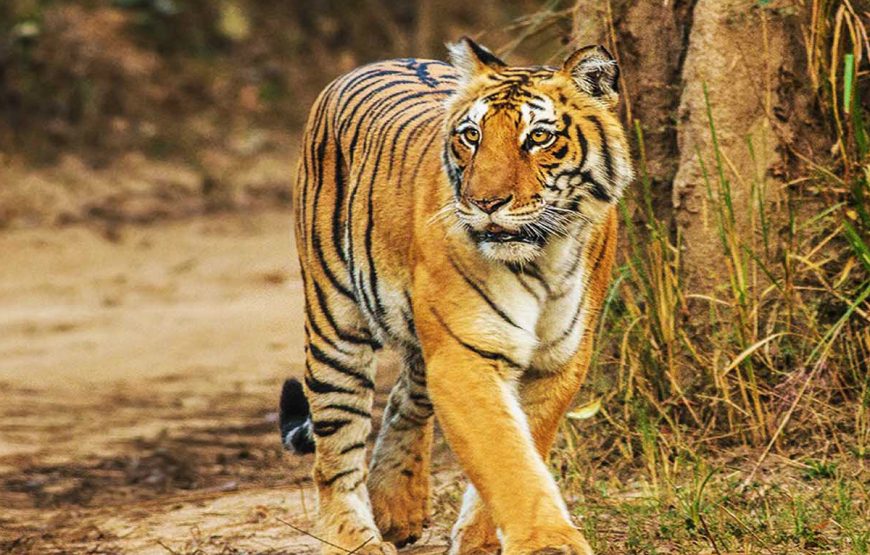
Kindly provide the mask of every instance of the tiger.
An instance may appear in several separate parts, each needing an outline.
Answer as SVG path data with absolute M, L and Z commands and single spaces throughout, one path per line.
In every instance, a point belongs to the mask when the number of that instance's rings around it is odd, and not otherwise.
M 575 525 L 547 464 L 559 423 L 585 378 L 592 354 L 594 329 L 606 295 L 616 252 L 618 202 L 633 178 L 630 150 L 618 113 L 619 67 L 603 46 L 588 46 L 571 53 L 560 66 L 510 66 L 488 49 L 465 37 L 448 46 L 450 62 L 406 57 L 362 66 L 334 80 L 316 98 L 306 124 L 292 202 L 305 305 L 304 379 L 285 381 L 281 397 L 280 426 L 286 448 L 315 453 L 313 473 L 319 508 L 315 529 L 324 554 L 388 555 L 420 539 L 431 518 L 430 465 L 435 417 L 468 482 L 449 542 L 449 554 L 503 553 L 509 555 L 590 554 L 590 545 Z M 386 346 L 400 355 L 402 368 L 389 395 L 368 465 L 366 440 L 371 428 L 377 352 Z

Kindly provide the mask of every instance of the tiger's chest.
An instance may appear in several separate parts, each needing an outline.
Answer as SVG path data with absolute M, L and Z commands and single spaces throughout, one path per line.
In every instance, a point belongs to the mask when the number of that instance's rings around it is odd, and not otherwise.
M 575 243 L 558 249 L 534 263 L 516 267 L 499 264 L 471 270 L 461 267 L 455 269 L 463 274 L 456 281 L 466 290 L 462 302 L 452 302 L 458 293 L 446 286 L 443 292 L 445 310 L 453 321 L 463 323 L 463 333 L 469 342 L 503 354 L 520 368 L 546 373 L 558 371 L 573 357 L 579 348 L 589 320 L 586 292 L 588 276 L 582 249 Z M 384 341 L 406 347 L 419 347 L 414 321 L 413 300 L 414 292 L 402 278 L 392 285 L 384 274 L 381 283 L 384 289 L 379 297 L 384 301 L 380 313 L 368 311 L 374 327 L 381 330 Z
M 524 368 L 538 372 L 553 372 L 562 368 L 575 354 L 579 348 L 589 320 L 586 292 L 588 277 L 584 261 L 579 252 L 566 253 L 552 264 L 543 263 L 533 268 L 525 268 L 510 278 L 501 280 L 505 285 L 502 290 L 506 304 L 510 310 L 527 315 L 522 325 L 526 333 L 508 335 L 509 339 L 501 347 L 512 353 Z

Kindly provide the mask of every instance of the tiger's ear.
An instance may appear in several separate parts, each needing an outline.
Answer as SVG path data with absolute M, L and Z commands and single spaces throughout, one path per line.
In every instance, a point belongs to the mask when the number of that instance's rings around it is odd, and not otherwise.
M 465 36 L 458 41 L 447 45 L 450 63 L 459 70 L 462 81 L 467 81 L 476 76 L 486 72 L 496 71 L 508 65 L 500 59 L 489 50 Z
M 614 108 L 618 101 L 618 91 L 619 69 L 616 61 L 605 47 L 598 45 L 590 45 L 576 51 L 566 58 L 560 70 L 569 75 L 580 90 L 591 96 L 601 98 Z

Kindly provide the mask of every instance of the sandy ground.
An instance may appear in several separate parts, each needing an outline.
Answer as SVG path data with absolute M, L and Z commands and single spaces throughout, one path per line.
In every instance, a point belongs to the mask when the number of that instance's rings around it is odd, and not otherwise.
M 317 541 L 294 529 L 310 530 L 315 501 L 308 475 L 312 459 L 282 452 L 276 431 L 276 399 L 284 377 L 301 374 L 302 298 L 288 214 L 270 212 L 251 215 L 224 215 L 155 226 L 124 227 L 106 236 L 103 230 L 82 226 L 11 231 L 0 234 L 0 526 L 0 553 L 314 553 Z M 434 529 L 423 542 L 403 553 L 442 553 L 445 547 L 443 530 Z M 455 471 L 441 471 L 435 489 L 448 498 L 455 495 Z M 393 367 L 387 360 L 380 376 L 379 403 L 383 403 Z

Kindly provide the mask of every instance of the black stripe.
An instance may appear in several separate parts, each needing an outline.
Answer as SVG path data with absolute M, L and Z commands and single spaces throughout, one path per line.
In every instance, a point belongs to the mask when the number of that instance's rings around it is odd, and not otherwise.
M 419 380 L 422 380 L 425 386 L 426 375 L 424 367 L 420 366 L 421 367 L 413 366 L 408 368 L 408 375 Z
M 381 129 L 381 135 L 377 144 L 374 148 L 375 165 L 371 172 L 371 178 L 369 182 L 367 209 L 367 218 L 364 236 L 364 248 L 368 264 L 368 287 L 374 299 L 374 317 L 379 324 L 385 320 L 386 310 L 379 294 L 378 277 L 372 248 L 374 228 L 374 203 L 375 185 L 378 175 L 385 145 L 389 139 L 395 140 L 398 135 L 391 135 L 392 128 L 396 122 L 392 122 Z M 422 116 L 425 112 L 419 112 L 404 122 L 410 121 Z M 371 159 L 367 158 L 363 166 Z M 381 327 L 387 328 L 386 324 Z M 404 98 L 399 104 L 405 101 Z
M 594 116 L 588 116 L 588 118 L 596 127 L 600 137 L 602 157 L 604 158 L 605 172 L 605 177 L 608 182 L 611 182 L 613 178 L 613 165 L 612 156 L 610 152 L 607 138 L 604 127 L 600 119 Z
M 520 280 L 520 276 L 527 276 L 536 280 L 542 287 L 545 291 L 547 298 L 552 294 L 551 288 L 538 269 L 536 265 L 532 262 L 522 265 L 508 264 L 507 266 Z
M 353 356 L 354 353 L 349 352 L 336 343 L 333 339 L 326 335 L 317 322 L 315 317 L 311 312 L 311 303 L 305 302 L 306 323 L 310 325 L 311 329 L 317 337 L 321 339 L 334 349 L 348 356 Z
M 557 338 L 539 346 L 540 349 L 549 349 L 566 339 L 573 331 L 579 319 L 585 300 L 585 290 L 584 290 L 578 303 L 576 311 L 570 323 Z
M 395 140 L 399 135 L 392 133 L 394 127 L 400 123 L 400 128 L 425 115 L 426 111 L 421 111 L 404 120 L 396 119 L 379 129 L 379 136 L 376 144 L 369 146 L 375 153 L 366 152 L 360 174 L 364 175 L 369 162 L 374 158 L 374 164 L 369 182 L 366 217 L 367 217 L 364 235 L 364 251 L 368 262 L 367 280 L 360 280 L 360 290 L 366 307 L 377 323 L 386 330 L 387 326 L 385 322 L 386 310 L 383 302 L 380 297 L 377 271 L 372 248 L 374 228 L 374 198 L 375 184 L 379 174 L 385 146 L 391 141 L 395 149 Z M 394 110 L 409 100 L 420 96 L 420 93 L 412 94 L 406 94 L 402 99 L 395 103 L 384 108 L 388 107 Z M 351 205 L 359 188 L 357 186 L 351 196 Z M 373 299 L 368 301 L 369 293 Z M 394 156 L 391 152 L 390 162 Z M 431 94 L 433 90 L 426 93 Z
M 557 131 L 557 134 L 564 136 L 569 136 L 569 130 L 571 126 L 572 120 L 569 114 L 566 112 L 562 114 L 561 120 L 563 125 L 561 130 Z M 562 95 L 560 92 L 560 98 Z
M 374 384 L 369 377 L 355 369 L 340 362 L 323 351 L 313 344 L 309 344 L 309 351 L 313 359 L 339 372 L 354 378 L 364 387 L 368 389 L 374 389 Z
M 302 147 L 301 170 L 297 177 L 297 188 L 301 194 L 300 198 L 296 199 L 298 214 L 297 226 L 301 229 L 306 221 L 308 182 L 313 170 L 313 160 L 306 153 L 310 149 Z M 333 81 L 323 90 L 313 113 L 308 120 L 314 124 L 313 129 L 307 129 L 303 138 L 303 145 L 313 145 L 313 138 L 325 122 L 324 115 L 332 100 L 337 86 L 337 81 Z
M 334 404 L 330 404 L 323 407 L 322 410 L 329 409 L 335 410 L 367 418 L 371 418 L 371 412 L 349 405 L 341 403 L 336 403 Z
M 400 168 L 404 170 L 405 162 L 410 158 L 408 155 L 408 150 L 412 143 L 414 138 L 422 131 L 428 128 L 434 121 L 440 125 L 443 121 L 443 114 L 438 110 L 434 115 L 424 120 L 418 122 L 409 130 L 402 149 L 401 162 Z M 405 130 L 400 128 L 397 132 L 390 155 L 391 164 L 388 175 L 388 180 L 391 178 L 393 169 L 396 165 L 394 162 L 394 156 L 399 143 L 398 139 L 401 133 Z M 400 179 L 397 185 L 397 190 L 402 190 L 403 180 Z M 421 114 L 426 114 L 429 112 L 425 111 Z M 437 132 L 432 134 L 437 135 Z
M 412 311 L 413 309 L 413 304 L 409 292 L 405 289 L 404 294 L 406 305 L 406 307 L 402 307 L 402 315 L 409 333 L 413 338 L 417 339 L 417 333 Z
M 416 178 L 420 168 L 426 158 L 425 156 L 419 156 L 419 157 L 412 173 L 410 181 L 412 183 L 416 182 Z M 422 146 L 421 152 L 428 152 L 434 140 L 441 135 L 438 133 L 432 133 L 426 144 Z
M 374 79 L 388 75 L 400 75 L 406 73 L 402 71 L 384 69 L 378 64 L 371 64 L 376 67 L 365 71 L 365 66 L 352 73 L 348 74 L 343 78 L 339 79 L 340 89 L 338 98 L 339 102 L 344 103 L 344 94 L 356 90 L 357 85 L 361 84 L 370 79 Z
M 346 167 L 344 161 L 341 146 L 336 143 L 336 149 L 334 171 L 334 184 L 335 184 L 333 213 L 332 216 L 332 233 L 333 247 L 341 260 L 347 266 L 348 259 L 342 243 L 341 230 L 341 217 L 343 209 Z
M 408 379 L 413 383 L 418 386 L 422 388 L 427 388 L 427 383 L 425 377 L 422 378 L 413 374 L 409 374 Z
M 396 75 L 407 75 L 403 71 L 377 69 L 370 71 L 361 73 L 355 76 L 342 86 L 337 97 L 337 104 L 343 108 L 348 108 L 355 97 L 368 90 L 379 83 L 383 82 L 382 77 Z M 336 113 L 336 121 L 343 116 L 343 111 Z
M 408 413 L 401 410 L 403 405 L 391 396 L 391 404 L 387 407 L 386 420 L 393 429 L 405 429 L 418 428 L 423 425 L 427 424 L 433 413 L 432 409 L 423 409 L 425 414 L 419 415 L 412 413 Z M 409 427 L 403 427 L 398 424 L 398 420 L 404 420 L 412 425 Z
M 593 263 L 592 268 L 593 271 L 598 269 L 607 252 L 606 243 L 607 245 L 607 239 L 603 239 L 600 245 L 600 249 Z
M 400 91 L 387 95 L 376 100 L 356 122 L 350 121 L 343 121 L 340 132 L 344 137 L 344 132 L 348 130 L 350 125 L 355 123 L 354 132 L 348 146 L 351 162 L 354 158 L 354 155 L 357 151 L 356 145 L 363 130 L 363 123 L 369 120 L 369 127 L 365 127 L 366 133 L 366 140 L 365 144 L 368 144 L 369 131 L 370 127 L 376 123 L 381 115 L 388 110 L 410 100 L 433 95 L 443 91 L 430 91 L 414 92 L 403 89 Z M 398 101 L 390 102 L 398 97 L 400 97 Z
M 573 262 L 570 268 L 560 277 L 560 281 L 566 282 L 573 277 L 583 259 L 582 245 L 577 247 Z M 561 292 L 550 297 L 550 300 L 557 300 L 563 298 L 569 292 L 573 290 L 573 286 L 569 286 L 562 290 Z
M 365 337 L 356 335 L 341 329 L 331 313 L 328 309 L 324 292 L 316 280 L 312 280 L 312 283 L 321 313 L 325 316 L 329 324 L 335 332 L 339 339 L 346 342 L 359 345 L 368 345 L 374 348 L 380 348 L 380 343 L 370 337 Z
M 431 306 L 430 310 L 439 323 L 455 341 L 468 350 L 488 360 L 499 361 L 504 363 L 514 368 L 520 368 L 522 367 L 504 354 L 486 350 L 482 348 L 472 345 L 464 341 L 456 335 L 446 323 L 438 312 Z
M 407 157 L 407 148 L 412 138 L 416 136 L 418 128 L 427 126 L 433 121 L 437 120 L 442 122 L 443 118 L 441 112 L 436 112 L 434 116 L 418 121 L 419 117 L 432 114 L 433 101 L 429 100 L 424 100 L 402 107 L 402 111 L 409 111 L 417 106 L 429 104 L 430 108 L 417 112 L 413 116 L 406 118 L 396 130 L 390 145 L 389 166 L 386 181 L 392 182 L 394 169 L 398 169 L 400 178 L 403 174 L 399 170 L 404 169 L 404 164 Z M 408 130 L 403 149 L 403 155 L 400 160 L 399 164 L 395 163 L 395 158 L 402 134 L 406 132 L 407 127 L 413 123 L 414 125 Z M 404 182 L 399 178 L 396 188 L 400 190 Z M 441 91 L 432 91 L 433 94 Z
M 309 124 L 304 133 L 301 157 L 302 167 L 297 179 L 297 186 L 301 197 L 293 200 L 297 203 L 297 229 L 305 229 L 307 225 L 307 197 L 310 187 L 311 180 L 316 178 L 315 172 L 319 171 L 315 164 L 311 148 L 314 143 L 314 139 L 325 122 L 323 116 L 324 112 L 329 104 L 330 95 L 325 91 L 320 98 L 315 111 L 309 115 Z
M 526 282 L 522 273 L 515 273 L 515 276 L 522 287 L 540 303 L 543 300 L 537 291 L 536 291 Z M 545 295 L 546 298 L 546 292 Z
M 571 323 L 565 331 L 556 339 L 541 346 L 545 348 L 551 347 L 566 338 L 570 333 L 576 323 L 585 302 L 585 294 L 588 287 L 584 286 L 581 289 L 581 295 L 578 304 L 577 310 L 573 318 Z M 592 269 L 589 274 L 593 273 L 598 267 L 603 259 L 606 252 L 606 248 L 603 244 L 592 266 Z M 562 279 L 567 279 L 575 271 L 583 257 L 580 253 L 577 257 L 569 273 Z M 551 300 L 556 300 L 562 298 L 573 289 L 568 287 L 556 296 L 551 297 Z
M 581 146 L 581 158 L 580 162 L 577 167 L 582 170 L 584 166 L 587 159 L 589 147 L 588 146 L 588 142 L 582 130 L 579 125 L 575 125 L 574 128 L 577 135 L 577 139 Z
M 448 250 L 448 259 L 452 266 L 463 279 L 487 304 L 495 313 L 510 325 L 518 329 L 523 329 L 489 297 L 487 293 L 465 273 L 464 269 L 457 263 L 452 254 Z
M 312 156 L 316 155 L 316 165 L 318 170 L 315 176 L 314 194 L 311 203 L 311 221 L 309 225 L 311 246 L 310 254 L 317 260 L 327 277 L 338 292 L 349 299 L 355 300 L 349 288 L 341 282 L 332 270 L 324 255 L 324 250 L 321 242 L 317 219 L 317 208 L 324 182 L 323 169 L 323 161 L 329 136 L 325 129 L 320 140 L 311 144 Z
M 350 445 L 346 447 L 339 451 L 339 455 L 347 454 L 352 451 L 360 449 L 364 449 L 367 445 L 363 442 L 359 442 Z
M 326 486 L 330 486 L 334 484 L 338 480 L 343 477 L 347 476 L 356 472 L 360 469 L 349 469 L 339 472 L 328 479 L 320 483 Z
M 428 395 L 419 393 L 410 393 L 409 396 L 409 400 L 414 404 L 420 407 L 427 409 L 432 409 L 433 407 L 432 403 L 429 398 Z
M 428 423 L 431 414 L 425 417 L 414 415 L 409 414 L 397 408 L 393 414 L 403 420 L 405 420 L 417 426 L 422 426 Z
M 367 102 L 380 93 L 386 90 L 402 85 L 415 84 L 414 80 L 400 80 L 402 79 L 383 83 L 375 83 L 375 86 L 361 88 L 355 91 L 351 95 L 343 105 L 344 107 L 352 106 L 350 113 L 346 115 L 342 113 L 341 115 L 342 123 L 339 127 L 339 136 L 343 136 L 349 125 L 355 122 L 355 118 L 357 113 Z M 365 92 L 366 94 L 359 101 L 351 105 L 355 97 Z M 382 102 L 386 99 L 390 99 L 391 94 L 386 97 L 378 99 L 378 102 Z M 407 93 L 407 89 L 396 93 L 396 95 Z
M 346 419 L 329 419 L 325 420 L 320 420 L 316 421 L 312 420 L 312 430 L 315 436 L 320 437 L 330 437 L 348 425 L 352 423 L 352 420 Z
M 311 392 L 321 394 L 341 393 L 346 394 L 357 394 L 360 392 L 345 387 L 336 385 L 320 380 L 314 376 L 309 367 L 304 378 L 306 386 Z
M 371 133 L 366 138 L 363 148 L 363 164 L 359 174 L 364 175 L 370 160 L 375 159 L 375 165 L 370 182 L 367 215 L 368 219 L 365 231 L 365 241 L 364 246 L 369 265 L 368 280 L 370 286 L 367 292 L 362 273 L 356 268 L 354 252 L 353 230 L 353 208 L 357 194 L 360 188 L 359 183 L 354 187 L 350 194 L 349 204 L 350 208 L 346 224 L 349 241 L 349 249 L 350 263 L 354 271 L 354 285 L 361 298 L 363 306 L 377 323 L 387 331 L 382 323 L 386 311 L 378 294 L 377 279 L 374 262 L 371 252 L 371 238 L 373 223 L 373 198 L 372 194 L 374 183 L 378 173 L 381 156 L 373 156 L 369 150 L 375 146 L 370 143 Z M 377 102 L 384 105 L 381 110 L 392 109 L 411 98 L 420 96 L 403 91 Z M 389 136 L 390 126 L 382 129 L 377 141 L 377 152 L 380 153 Z M 392 97 L 400 95 L 404 96 L 395 106 L 387 103 Z M 369 299 L 369 291 L 375 299 Z M 432 94 L 431 90 L 426 94 Z M 357 130 L 362 127 L 358 125 Z
M 455 197 L 459 197 L 461 189 L 462 179 L 461 171 L 451 163 L 446 147 L 442 151 L 442 167 L 446 169 L 448 179 L 452 187 Z
M 585 183 L 591 186 L 588 189 L 589 191 L 595 199 L 604 202 L 611 202 L 612 198 L 605 186 L 598 181 L 592 176 L 591 172 L 587 170 L 580 173 Z

